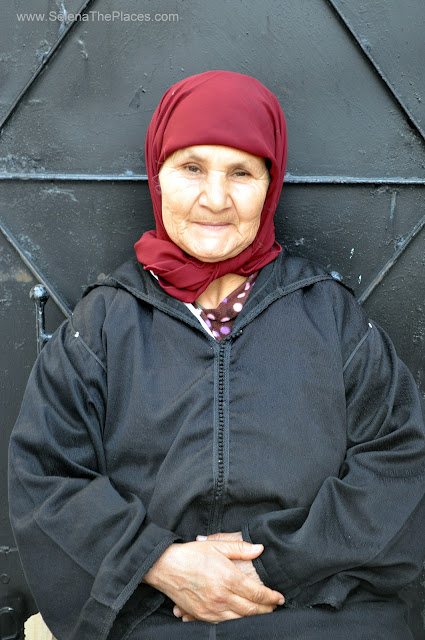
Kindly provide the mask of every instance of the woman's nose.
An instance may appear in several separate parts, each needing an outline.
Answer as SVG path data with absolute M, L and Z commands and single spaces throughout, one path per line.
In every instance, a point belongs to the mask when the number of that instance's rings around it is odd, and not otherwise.
M 226 176 L 219 173 L 211 173 L 205 178 L 199 200 L 200 204 L 208 208 L 214 212 L 219 212 L 225 209 L 229 206 L 229 196 Z

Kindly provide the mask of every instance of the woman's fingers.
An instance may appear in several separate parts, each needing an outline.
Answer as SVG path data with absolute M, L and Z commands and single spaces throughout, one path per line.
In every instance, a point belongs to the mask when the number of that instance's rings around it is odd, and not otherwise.
M 252 563 L 253 559 L 262 553 L 263 545 L 252 545 L 243 541 L 241 532 L 228 533 L 215 534 L 207 538 L 207 545 L 198 548 L 205 548 L 207 554 L 213 549 L 232 561 L 233 567 L 237 570 L 228 572 L 222 582 L 227 590 L 226 597 L 222 598 L 220 594 L 217 604 L 214 604 L 215 618 L 207 621 L 216 622 L 251 615 L 270 613 L 279 605 L 283 604 L 284 600 L 282 594 L 265 587 L 259 577 Z M 176 605 L 173 610 L 175 616 L 185 621 L 192 621 L 198 619 L 207 619 L 202 617 L 196 617 L 181 607 Z M 203 535 L 196 538 L 200 542 L 205 542 Z M 217 594 L 211 594 L 212 602 Z M 225 609 L 219 610 L 223 604 Z
M 235 541 L 225 540 L 209 540 L 199 544 L 206 544 L 211 546 L 231 560 L 250 560 L 256 558 L 263 552 L 264 548 L 262 544 L 253 544 L 240 540 Z
M 262 584 L 261 580 L 257 580 L 247 576 L 248 571 L 242 571 L 238 570 L 239 575 L 236 582 L 237 594 L 251 599 L 250 594 L 255 593 L 260 600 L 253 600 L 256 602 L 268 605 L 280 605 L 284 603 L 284 596 L 280 593 L 270 589 Z M 233 561 L 250 561 L 260 555 L 265 547 L 259 544 L 255 545 L 242 541 L 214 540 L 208 539 L 208 541 L 200 544 L 210 545 L 229 559 Z M 248 589 L 247 595 L 238 589 Z M 245 578 L 240 578 L 241 572 Z
M 283 604 L 285 600 L 283 595 L 277 591 L 271 589 L 242 572 L 233 564 L 235 571 L 229 572 L 226 587 L 233 593 L 255 604 L 275 607 Z M 197 544 L 209 545 L 230 560 L 250 560 L 260 555 L 263 550 L 263 545 L 253 545 L 243 541 L 209 540 L 206 542 Z
M 230 590 L 236 595 L 253 604 L 262 605 L 268 607 L 272 606 L 273 608 L 279 605 L 283 605 L 285 600 L 283 594 L 271 589 L 247 576 L 247 575 L 236 569 L 237 573 L 236 575 L 232 575 L 232 582 L 228 585 Z
M 173 611 L 173 613 L 176 617 L 181 618 L 183 622 L 195 621 L 197 619 L 186 612 L 181 610 L 178 606 L 174 606 Z
M 237 608 L 237 611 L 230 611 L 221 612 L 223 619 L 232 619 L 249 616 L 250 615 L 258 615 L 268 613 L 270 613 L 275 610 L 276 606 L 268 606 L 256 604 L 242 598 L 237 597 L 234 602 L 234 608 Z M 197 620 L 197 619 L 174 605 L 173 612 L 176 617 L 181 618 L 183 622 L 187 622 Z
M 229 619 L 240 617 L 247 617 L 247 616 L 264 614 L 273 612 L 276 608 L 276 605 L 266 605 L 254 602 L 248 599 L 236 595 L 232 601 L 232 607 L 230 612 L 229 610 Z
M 237 569 L 233 563 L 233 559 L 250 560 L 258 556 L 263 550 L 262 544 L 257 547 L 242 541 L 218 541 L 183 543 L 174 543 L 169 547 L 146 575 L 144 580 L 170 597 L 177 607 L 176 613 L 188 620 L 196 619 L 211 622 L 217 622 L 243 616 L 271 612 L 279 604 L 283 602 L 283 597 L 278 593 L 256 582 Z
M 233 560 L 234 565 L 241 571 L 260 584 L 264 584 L 258 574 L 251 560 Z M 221 533 L 212 534 L 208 536 L 199 535 L 196 537 L 196 541 L 210 541 L 225 540 L 242 541 L 243 539 L 242 534 L 239 530 L 239 532 Z
M 260 584 L 264 584 L 258 574 L 256 569 L 251 560 L 233 560 L 232 562 L 236 568 L 253 580 Z

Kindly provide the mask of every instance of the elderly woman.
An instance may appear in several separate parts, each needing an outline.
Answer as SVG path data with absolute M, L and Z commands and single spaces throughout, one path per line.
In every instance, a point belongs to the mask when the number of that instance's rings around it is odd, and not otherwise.
M 273 218 L 283 182 L 286 153 L 286 124 L 276 97 L 252 77 L 216 70 L 180 81 L 164 94 L 147 133 L 146 159 L 156 224 L 135 246 L 137 256 L 104 280 L 93 285 L 42 352 L 32 373 L 10 447 L 10 514 L 28 581 L 42 614 L 58 640 L 226 639 L 345 640 L 411 640 L 400 590 L 419 574 L 424 553 L 425 432 L 420 398 L 412 378 L 384 332 L 368 319 L 349 291 L 318 266 L 287 254 L 275 240 Z

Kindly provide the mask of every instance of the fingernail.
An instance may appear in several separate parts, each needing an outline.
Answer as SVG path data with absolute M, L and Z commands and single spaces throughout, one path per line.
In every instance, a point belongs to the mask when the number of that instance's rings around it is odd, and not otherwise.
M 174 606 L 173 611 L 173 612 L 176 617 L 180 617 L 182 616 L 182 612 L 180 610 L 177 606 Z
M 199 535 L 196 537 L 197 542 L 198 541 L 207 541 L 207 536 Z
M 257 552 L 263 549 L 263 545 L 261 544 L 252 544 L 252 550 L 255 552 Z
M 189 620 L 189 618 L 187 616 L 183 616 L 182 619 L 183 622 L 188 622 Z
M 279 605 L 283 605 L 285 601 L 284 597 L 283 596 L 279 598 L 278 603 Z

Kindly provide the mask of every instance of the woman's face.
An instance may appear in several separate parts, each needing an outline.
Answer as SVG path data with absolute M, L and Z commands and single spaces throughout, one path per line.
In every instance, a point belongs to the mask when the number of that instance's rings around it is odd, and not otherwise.
M 269 183 L 269 176 L 264 159 L 231 147 L 212 145 L 198 145 L 180 149 L 167 158 L 163 164 L 159 173 L 162 201 L 162 217 L 164 226 L 171 240 L 188 254 L 204 262 L 217 262 L 236 256 L 253 242 L 260 224 L 261 214 Z

